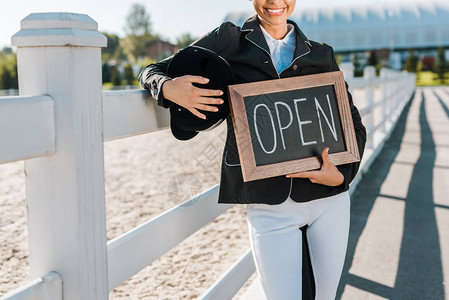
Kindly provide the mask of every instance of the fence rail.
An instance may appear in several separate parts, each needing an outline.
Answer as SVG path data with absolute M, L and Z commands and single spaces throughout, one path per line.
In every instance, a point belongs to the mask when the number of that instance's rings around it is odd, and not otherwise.
M 0 164 L 20 160 L 24 160 L 50 154 L 55 151 L 55 119 L 54 100 L 48 95 L 41 96 L 23 96 L 1 97 L 0 108 L 0 138 L 3 142 L 0 148 Z M 145 101 L 151 96 L 143 90 L 129 90 L 125 91 L 102 91 L 104 137 L 105 141 L 113 140 L 162 129 L 169 126 L 169 115 L 167 111 L 159 106 L 153 101 Z
M 28 299 L 26 295 L 34 295 L 43 299 L 43 286 L 56 287 L 44 289 L 48 299 L 107 299 L 109 291 L 152 262 L 232 206 L 217 203 L 218 185 L 177 206 L 106 244 L 104 189 L 103 142 L 167 128 L 169 124 L 168 113 L 149 98 L 148 92 L 140 90 L 101 92 L 101 65 L 100 48 L 105 45 L 103 36 L 96 31 L 96 23 L 86 15 L 48 13 L 31 15 L 22 22 L 22 31 L 17 35 L 19 84 L 21 94 L 38 96 L 0 97 L 0 139 L 7 142 L 0 150 L 0 163 L 25 159 L 30 255 L 30 278 L 41 278 L 7 295 L 5 299 Z M 363 90 L 366 103 L 360 110 L 367 125 L 369 142 L 361 168 L 365 171 L 382 147 L 403 107 L 410 98 L 415 86 L 414 75 L 382 69 L 380 78 L 375 78 L 373 68 L 366 68 L 364 78 L 352 78 L 350 68 L 342 66 L 351 90 Z M 230 299 L 255 271 L 250 249 L 198 299 Z M 78 29 L 70 32 L 73 36 L 67 37 L 67 31 L 61 32 L 56 30 L 62 21 L 66 28 Z M 362 171 L 351 186 L 352 191 L 363 174 Z
M 231 299 L 240 289 L 244 285 L 248 279 L 255 271 L 255 266 L 253 258 L 251 249 L 249 249 L 218 279 L 215 282 L 205 293 L 197 299 L 204 300 L 224 300 Z
M 177 245 L 234 205 L 227 204 L 223 205 L 217 205 L 218 193 L 218 185 L 217 185 L 191 199 L 184 202 L 165 212 L 159 216 L 111 241 L 108 244 L 109 274 L 109 289 L 111 290 L 155 260 Z
M 152 97 L 145 90 L 124 90 L 120 91 L 102 91 L 103 109 L 104 139 L 107 141 L 150 132 L 164 128 L 169 127 L 169 115 L 167 110 L 157 105 L 156 101 L 148 100 Z
M 31 96 L 25 97 L 13 96 L 11 97 L 1 97 L 0 106 L 0 139 L 2 142 L 0 149 L 0 164 L 8 162 L 27 159 L 50 154 L 55 150 L 55 141 L 54 106 L 53 99 L 48 96 Z
M 41 299 L 45 300 L 56 299 L 62 299 L 62 279 L 61 275 L 56 272 L 51 272 L 46 275 L 42 277 L 38 278 L 19 288 L 5 295 L 0 298 L 2 300 L 32 300 Z

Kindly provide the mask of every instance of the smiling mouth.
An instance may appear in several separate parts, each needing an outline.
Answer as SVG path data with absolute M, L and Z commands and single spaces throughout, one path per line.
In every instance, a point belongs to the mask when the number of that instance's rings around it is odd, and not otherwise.
M 279 8 L 273 9 L 269 8 L 265 8 L 266 12 L 267 11 L 269 15 L 276 16 L 282 15 L 283 13 L 286 9 L 287 8 Z

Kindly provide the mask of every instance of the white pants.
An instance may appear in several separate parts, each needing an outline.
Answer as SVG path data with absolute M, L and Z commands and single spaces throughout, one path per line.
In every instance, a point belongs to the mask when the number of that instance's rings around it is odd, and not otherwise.
M 282 203 L 277 205 L 259 204 L 247 204 L 247 217 L 253 255 L 256 266 L 267 300 L 300 300 L 302 296 L 302 233 L 299 228 L 307 224 L 307 236 L 316 289 L 316 300 L 334 300 L 342 271 L 347 247 L 350 216 L 350 201 L 348 191 L 338 195 L 302 203 L 294 202 L 290 197 Z

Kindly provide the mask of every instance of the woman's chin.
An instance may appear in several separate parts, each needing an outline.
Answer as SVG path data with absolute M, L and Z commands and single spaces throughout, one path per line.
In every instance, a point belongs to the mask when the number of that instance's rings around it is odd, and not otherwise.
M 259 14 L 259 19 L 266 25 L 276 27 L 278 26 L 282 26 L 286 24 L 286 18 L 271 18 L 273 17 L 268 18 L 265 16 L 260 16 Z

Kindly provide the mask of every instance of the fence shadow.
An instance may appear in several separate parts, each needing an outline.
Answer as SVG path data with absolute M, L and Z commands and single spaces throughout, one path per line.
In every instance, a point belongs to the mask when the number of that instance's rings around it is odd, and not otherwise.
M 419 99 L 413 95 L 412 99 L 404 109 L 390 138 L 383 149 L 358 187 L 352 199 L 351 216 L 351 225 L 347 255 L 336 299 L 341 299 L 344 288 L 347 284 L 376 295 L 389 299 L 444 299 L 443 275 L 439 240 L 433 200 L 433 168 L 436 156 L 435 147 L 431 130 L 426 115 L 424 94 L 421 94 L 423 98 L 420 107 L 420 115 L 419 119 L 422 139 L 421 148 L 421 153 L 414 167 L 406 199 L 397 199 L 405 202 L 404 223 L 399 262 L 394 288 L 349 273 L 353 260 L 358 241 L 366 225 L 368 217 L 376 199 L 380 194 L 380 190 L 400 149 L 411 104 Z

